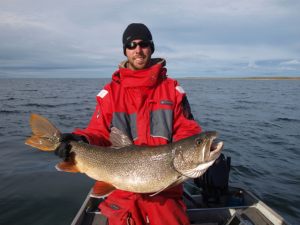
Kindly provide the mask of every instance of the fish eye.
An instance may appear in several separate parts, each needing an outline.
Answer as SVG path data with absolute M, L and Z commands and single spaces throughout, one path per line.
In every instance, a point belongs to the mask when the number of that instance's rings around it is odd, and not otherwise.
M 197 139 L 196 142 L 197 145 L 199 145 L 203 142 L 202 141 L 201 139 Z

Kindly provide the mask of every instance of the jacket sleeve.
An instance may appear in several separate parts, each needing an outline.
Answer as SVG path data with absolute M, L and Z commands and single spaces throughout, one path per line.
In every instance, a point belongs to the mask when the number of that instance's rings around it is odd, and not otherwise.
M 94 145 L 107 146 L 111 145 L 110 140 L 109 142 L 110 127 L 112 115 L 111 110 L 110 97 L 109 92 L 106 88 L 100 91 L 101 92 L 97 95 L 96 100 L 97 102 L 96 107 L 88 125 L 85 129 L 75 129 L 73 133 L 84 136 L 89 142 L 90 144 Z
M 189 137 L 196 134 L 199 134 L 202 130 L 200 126 L 193 118 L 189 104 L 185 93 L 183 89 L 177 83 L 176 90 L 176 102 L 174 110 L 173 132 L 173 142 L 181 140 L 181 139 Z

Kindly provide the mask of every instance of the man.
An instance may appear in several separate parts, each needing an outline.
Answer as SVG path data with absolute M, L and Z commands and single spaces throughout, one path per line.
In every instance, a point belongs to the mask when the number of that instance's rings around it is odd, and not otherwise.
M 68 149 L 68 141 L 73 140 L 83 140 L 91 144 L 106 146 L 110 145 L 109 138 L 111 127 L 116 127 L 130 137 L 135 145 L 161 145 L 177 141 L 201 132 L 201 128 L 193 119 L 187 99 L 183 88 L 179 86 L 178 82 L 167 77 L 164 59 L 151 58 L 155 48 L 150 31 L 144 24 L 132 23 L 125 29 L 123 36 L 123 50 L 127 60 L 121 63 L 118 70 L 112 76 L 112 81 L 103 88 L 96 97 L 97 105 L 87 129 L 77 129 L 71 134 L 64 135 L 64 142 L 55 152 L 62 157 L 67 157 Z M 182 184 L 164 191 L 152 197 L 147 194 L 140 194 L 117 190 L 111 193 L 99 207 L 102 213 L 107 216 L 110 225 L 132 224 L 179 225 L 189 224 L 182 198 Z

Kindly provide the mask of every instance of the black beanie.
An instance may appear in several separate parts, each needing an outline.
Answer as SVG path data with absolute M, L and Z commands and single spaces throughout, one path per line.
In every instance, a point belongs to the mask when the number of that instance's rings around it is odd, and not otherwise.
M 136 39 L 140 39 L 144 41 L 148 41 L 151 43 L 150 46 L 153 54 L 154 50 L 154 44 L 153 44 L 151 32 L 149 30 L 144 24 L 140 23 L 132 23 L 128 25 L 123 34 L 123 51 L 125 56 L 126 54 L 126 50 L 125 52 L 126 46 L 127 44 Z

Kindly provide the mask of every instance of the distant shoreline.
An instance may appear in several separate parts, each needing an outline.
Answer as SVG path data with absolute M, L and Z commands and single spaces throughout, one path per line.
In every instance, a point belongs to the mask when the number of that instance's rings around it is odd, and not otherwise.
M 212 80 L 300 80 L 300 77 L 183 77 L 178 79 L 195 79 Z
M 200 77 L 194 76 L 180 77 L 172 76 L 172 75 L 169 77 L 176 79 L 181 79 L 200 80 L 300 80 L 300 76 L 294 77 L 283 77 L 285 76 L 277 77 L 259 77 L 255 76 L 251 77 L 252 76 L 246 77 Z M 106 79 L 110 80 L 112 78 L 108 77 L 1 77 L 0 75 L 0 79 Z

